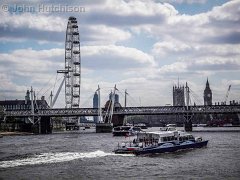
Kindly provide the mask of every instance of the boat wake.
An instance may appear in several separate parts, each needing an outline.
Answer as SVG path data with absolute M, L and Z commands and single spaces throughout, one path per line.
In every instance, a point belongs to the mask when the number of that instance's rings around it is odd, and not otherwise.
M 109 153 L 104 152 L 100 150 L 96 150 L 98 151 L 90 152 L 82 152 L 84 153 L 76 152 L 67 152 L 47 153 L 43 153 L 26 158 L 7 161 L 0 161 L 0 168 L 7 168 L 20 166 L 31 165 L 45 164 L 54 163 L 65 162 L 74 160 L 78 159 L 91 158 L 95 158 L 109 156 L 119 156 L 119 154 Z M 125 155 L 120 154 L 120 156 L 133 156 L 131 155 Z

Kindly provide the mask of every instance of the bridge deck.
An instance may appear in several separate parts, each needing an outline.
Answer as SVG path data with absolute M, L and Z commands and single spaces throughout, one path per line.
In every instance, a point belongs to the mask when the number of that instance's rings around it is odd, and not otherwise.
M 138 107 L 115 108 L 112 114 L 119 115 L 178 115 L 176 114 L 183 115 L 188 113 L 193 114 L 223 114 L 240 113 L 240 105 L 215 105 L 211 106 L 189 106 L 188 109 L 184 106 L 160 106 Z M 46 116 L 55 117 L 62 116 L 60 117 L 77 116 L 98 116 L 98 109 L 96 108 L 75 108 L 71 109 L 63 108 L 56 108 L 52 109 L 41 109 L 37 110 L 34 115 L 37 116 Z M 5 112 L 5 116 L 8 117 L 26 117 L 33 116 L 31 110 L 8 110 L 6 111 Z M 107 114 L 106 113 L 105 109 L 101 109 L 103 115 Z

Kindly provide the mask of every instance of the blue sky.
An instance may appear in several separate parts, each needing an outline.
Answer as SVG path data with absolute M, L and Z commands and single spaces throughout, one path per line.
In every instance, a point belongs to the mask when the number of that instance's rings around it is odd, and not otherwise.
M 0 75 L 1 79 L 0 94 L 0 99 L 22 99 L 25 95 L 26 90 L 33 86 L 39 97 L 44 94 L 49 100 L 49 93 L 54 87 L 57 70 L 64 68 L 64 48 L 66 27 L 69 15 L 77 17 L 80 33 L 82 66 L 81 101 L 80 105 L 91 107 L 92 103 L 91 98 L 99 84 L 102 92 L 102 105 L 107 100 L 108 94 L 116 83 L 121 94 L 126 88 L 134 102 L 129 102 L 129 105 L 143 105 L 159 105 L 172 104 L 172 86 L 177 83 L 179 77 L 181 84 L 189 83 L 190 87 L 198 98 L 197 104 L 203 104 L 203 91 L 208 77 L 213 94 L 213 102 L 224 101 L 229 84 L 233 85 L 228 99 L 240 101 L 240 43 L 240 21 L 239 0 L 230 1 L 218 0 L 148 0 L 144 1 L 126 0 L 95 0 L 89 1 L 85 0 L 77 1 L 55 1 L 51 0 L 43 1 L 29 1 L 1 0 L 0 21 Z M 43 6 L 47 8 L 58 6 L 76 8 L 84 8 L 85 12 L 67 12 L 63 10 L 57 12 L 38 9 Z M 64 88 L 57 102 L 56 107 L 64 107 Z M 17 8 L 18 12 L 9 11 L 8 7 Z M 29 12 L 28 7 L 34 8 L 35 12 Z M 124 98 L 120 96 L 122 104 Z M 56 92 L 57 84 L 54 90 Z

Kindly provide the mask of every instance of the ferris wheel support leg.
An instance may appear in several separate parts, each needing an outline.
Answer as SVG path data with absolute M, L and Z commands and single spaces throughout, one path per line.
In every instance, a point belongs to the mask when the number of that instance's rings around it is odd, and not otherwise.
M 51 104 L 51 109 L 53 107 L 59 95 L 61 90 L 66 78 L 66 77 L 65 75 L 61 83 L 55 96 Z

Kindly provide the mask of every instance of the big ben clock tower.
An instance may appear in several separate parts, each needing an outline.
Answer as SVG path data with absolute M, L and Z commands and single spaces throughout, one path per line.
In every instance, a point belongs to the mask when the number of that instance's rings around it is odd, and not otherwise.
M 204 92 L 204 105 L 212 105 L 212 92 L 209 85 L 208 79 L 207 78 L 206 86 Z

